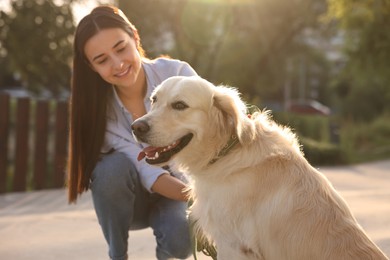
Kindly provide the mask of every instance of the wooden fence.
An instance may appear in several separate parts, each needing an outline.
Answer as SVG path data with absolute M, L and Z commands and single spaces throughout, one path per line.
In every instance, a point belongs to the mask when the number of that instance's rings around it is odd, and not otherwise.
M 38 100 L 30 98 L 15 98 L 11 97 L 7 94 L 0 94 L 0 193 L 55 188 L 64 187 L 65 183 L 65 173 L 67 149 L 68 106 L 66 101 L 46 100 Z

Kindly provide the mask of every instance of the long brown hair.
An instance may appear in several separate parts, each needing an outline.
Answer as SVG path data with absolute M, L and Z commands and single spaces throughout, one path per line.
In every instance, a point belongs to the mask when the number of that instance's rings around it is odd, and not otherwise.
M 113 6 L 106 5 L 97 7 L 80 21 L 76 29 L 74 45 L 73 72 L 71 86 L 71 94 L 69 106 L 69 113 L 70 117 L 69 124 L 69 140 L 67 173 L 68 177 L 68 197 L 69 203 L 76 202 L 78 196 L 89 188 L 91 174 L 99 158 L 100 150 L 104 140 L 106 125 L 106 116 L 108 101 L 112 94 L 112 88 L 111 84 L 103 80 L 91 67 L 84 53 L 84 47 L 87 41 L 101 30 L 111 28 L 121 28 L 126 32 L 136 41 L 137 49 L 143 58 L 145 54 L 140 43 L 140 38 L 137 30 L 120 9 Z

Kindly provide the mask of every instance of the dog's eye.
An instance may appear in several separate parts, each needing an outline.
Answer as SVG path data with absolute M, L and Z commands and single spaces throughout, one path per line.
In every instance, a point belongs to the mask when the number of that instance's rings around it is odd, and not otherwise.
M 185 103 L 181 101 L 177 101 L 179 102 L 176 102 L 172 104 L 172 108 L 176 110 L 183 110 L 189 107 L 188 106 L 186 103 Z
M 152 104 L 156 102 L 157 101 L 157 97 L 156 96 L 152 96 L 151 98 L 151 102 Z

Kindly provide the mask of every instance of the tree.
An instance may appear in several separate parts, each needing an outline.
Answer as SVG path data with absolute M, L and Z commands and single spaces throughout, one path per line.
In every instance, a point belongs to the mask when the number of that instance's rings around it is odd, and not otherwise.
M 343 32 L 345 32 L 345 50 L 348 60 L 335 85 L 337 91 L 344 100 L 342 108 L 345 115 L 360 120 L 371 120 L 384 113 L 390 111 L 390 1 L 386 0 L 357 1 L 349 0 L 328 0 L 329 6 L 327 16 L 328 22 L 336 21 Z
M 283 99 L 283 87 L 287 76 L 294 79 L 293 83 L 298 84 L 300 60 L 305 60 L 307 68 L 319 68 L 313 73 L 307 69 L 306 82 L 312 82 L 311 77 L 321 77 L 316 81 L 321 83 L 319 87 L 325 89 L 327 85 L 327 78 L 328 68 L 326 59 L 321 58 L 322 53 L 308 43 L 305 34 L 308 30 L 315 30 L 322 29 L 318 17 L 326 11 L 326 0 L 256 0 L 246 1 L 222 0 L 206 1 L 184 0 L 119 0 L 119 6 L 129 17 L 139 30 L 146 51 L 153 56 L 164 53 L 189 62 L 200 75 L 217 84 L 223 83 L 238 87 L 249 98 L 276 99 L 280 101 Z M 293 69 L 288 72 L 286 64 L 288 60 L 293 60 Z
M 0 30 L 1 45 L 3 57 L 8 59 L 11 70 L 19 73 L 23 82 L 26 84 L 27 88 L 37 93 L 43 89 L 48 89 L 55 95 L 59 93 L 61 89 L 68 88 L 71 74 L 70 69 L 70 60 L 72 53 L 72 37 L 74 30 L 73 16 L 71 10 L 70 1 L 64 1 L 61 6 L 56 5 L 52 0 L 48 1 L 40 0 L 11 0 L 11 10 L 8 14 L 1 10 L 0 17 L 0 24 L 3 24 Z

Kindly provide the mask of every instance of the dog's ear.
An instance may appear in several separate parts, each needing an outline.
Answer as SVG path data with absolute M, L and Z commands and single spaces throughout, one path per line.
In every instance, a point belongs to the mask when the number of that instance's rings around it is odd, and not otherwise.
M 246 107 L 245 103 L 241 100 L 239 92 L 236 89 L 223 86 L 214 87 L 215 89 L 213 104 L 221 112 L 220 121 L 223 121 L 223 127 L 227 132 L 229 128 L 230 130 L 232 124 L 235 129 L 235 133 L 239 139 L 240 143 L 245 144 L 250 143 L 255 137 L 255 126 L 246 113 Z

